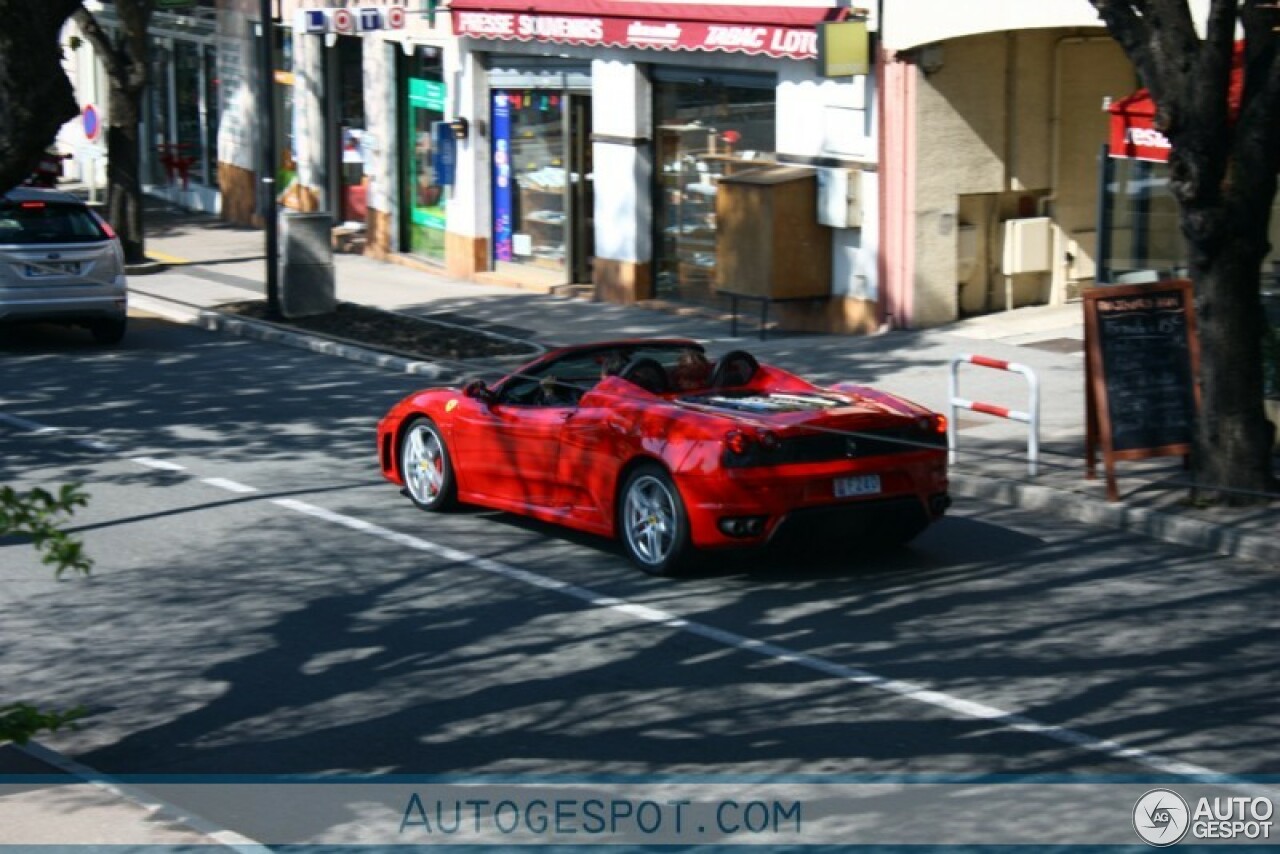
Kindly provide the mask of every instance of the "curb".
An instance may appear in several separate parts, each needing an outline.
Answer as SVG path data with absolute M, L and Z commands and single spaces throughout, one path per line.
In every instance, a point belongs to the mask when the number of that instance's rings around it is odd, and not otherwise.
M 170 265 L 165 262 L 152 259 L 148 259 L 147 261 L 138 263 L 126 264 L 124 270 L 127 276 L 143 276 L 156 274 L 164 272 L 168 270 Z
M 1227 556 L 1280 565 L 1280 542 L 1273 536 L 1239 531 L 1225 525 L 1124 504 L 1104 502 L 1068 491 L 1007 480 L 984 478 L 952 471 L 949 478 L 952 496 L 989 500 L 1019 509 L 1047 513 L 1068 520 L 1142 535 L 1157 540 Z
M 219 312 L 196 307 L 147 294 L 130 291 L 131 305 L 174 321 L 247 339 L 283 345 L 431 379 L 448 379 L 458 376 L 459 372 L 434 362 L 406 358 L 310 334 L 291 331 L 263 322 L 241 318 L 234 318 Z

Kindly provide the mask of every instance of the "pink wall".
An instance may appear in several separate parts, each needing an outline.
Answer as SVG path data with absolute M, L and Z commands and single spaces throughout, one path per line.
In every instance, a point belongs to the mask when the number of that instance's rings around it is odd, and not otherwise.
M 885 51 L 878 59 L 880 129 L 881 211 L 883 234 L 880 257 L 881 309 L 883 320 L 894 328 L 909 328 L 913 325 L 914 293 L 916 131 L 916 102 L 917 68 L 900 55 Z

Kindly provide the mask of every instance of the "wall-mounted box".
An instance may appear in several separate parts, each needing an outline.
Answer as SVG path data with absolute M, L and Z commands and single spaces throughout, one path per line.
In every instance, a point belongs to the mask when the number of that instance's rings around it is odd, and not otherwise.
M 818 199 L 817 218 L 820 225 L 835 228 L 860 228 L 862 224 L 861 185 L 861 175 L 859 171 L 840 168 L 818 168 L 817 173 L 817 183 Z
M 1052 228 L 1050 218 L 1045 217 L 1006 220 L 1004 224 L 1003 237 L 1002 273 L 1007 276 L 1035 273 L 1046 273 L 1051 271 Z
M 818 189 L 815 170 L 809 168 L 774 166 L 745 171 L 720 178 L 716 200 L 716 289 L 744 296 L 778 299 L 828 296 L 831 292 L 832 270 L 832 229 L 819 224 L 816 213 Z

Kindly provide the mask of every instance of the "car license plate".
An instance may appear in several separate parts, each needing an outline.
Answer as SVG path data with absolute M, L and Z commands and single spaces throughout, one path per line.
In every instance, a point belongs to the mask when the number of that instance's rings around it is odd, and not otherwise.
M 860 475 L 848 477 L 836 478 L 834 482 L 834 491 L 835 497 L 840 498 L 877 494 L 881 491 L 880 475 Z
M 26 265 L 26 275 L 31 278 L 78 274 L 80 266 L 79 262 L 42 262 L 44 263 Z

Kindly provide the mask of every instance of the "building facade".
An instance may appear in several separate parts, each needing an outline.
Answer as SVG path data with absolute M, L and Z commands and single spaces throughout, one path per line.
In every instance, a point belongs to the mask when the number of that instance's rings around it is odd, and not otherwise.
M 1109 132 L 1107 107 L 1138 88 L 1132 67 L 1085 0 L 976 0 L 960 7 L 945 0 L 886 0 L 866 11 L 832 0 L 787 3 L 610 0 L 456 0 L 434 14 L 419 0 L 277 0 L 273 70 L 279 162 L 270 165 L 281 201 L 291 209 L 331 211 L 341 246 L 469 278 L 543 288 L 576 284 L 609 301 L 661 300 L 723 305 L 723 295 L 766 267 L 764 291 L 777 297 L 773 316 L 789 328 L 848 332 L 936 326 L 970 315 L 1072 299 L 1098 272 L 1099 154 Z M 143 157 L 149 190 L 240 223 L 260 222 L 263 118 L 258 92 L 258 0 L 207 0 L 193 10 L 157 14 Z M 869 66 L 836 76 L 819 66 L 818 30 L 847 19 L 862 22 L 873 47 Z M 81 80 L 82 94 L 102 84 Z
M 883 28 L 886 238 L 884 258 L 886 311 L 897 325 L 928 328 L 967 316 L 1027 305 L 1063 303 L 1094 281 L 1097 261 L 1100 154 L 1108 133 L 1107 104 L 1130 94 L 1138 84 L 1132 66 L 1086 2 L 1067 0 L 1022 3 L 985 0 L 958 5 L 940 0 L 886 1 Z
M 820 173 L 838 172 L 868 200 L 854 227 L 821 225 L 816 204 L 800 211 L 796 230 L 828 230 L 820 257 L 808 259 L 828 271 L 824 297 L 780 306 L 788 324 L 848 332 L 873 328 L 876 324 L 877 188 L 873 74 L 824 79 L 817 70 L 817 25 L 841 14 L 831 3 L 786 5 L 607 2 L 603 0 L 558 0 L 539 4 L 534 12 L 511 0 L 453 0 L 455 43 L 447 54 L 449 79 L 461 81 L 455 100 L 471 132 L 458 149 L 457 197 L 448 212 L 449 266 L 456 275 L 498 275 L 545 284 L 588 283 L 602 299 L 624 302 L 653 298 L 706 303 L 735 284 L 717 273 L 725 254 L 747 250 L 725 238 L 716 212 L 722 183 L 780 166 L 800 167 L 796 180 L 816 182 Z

